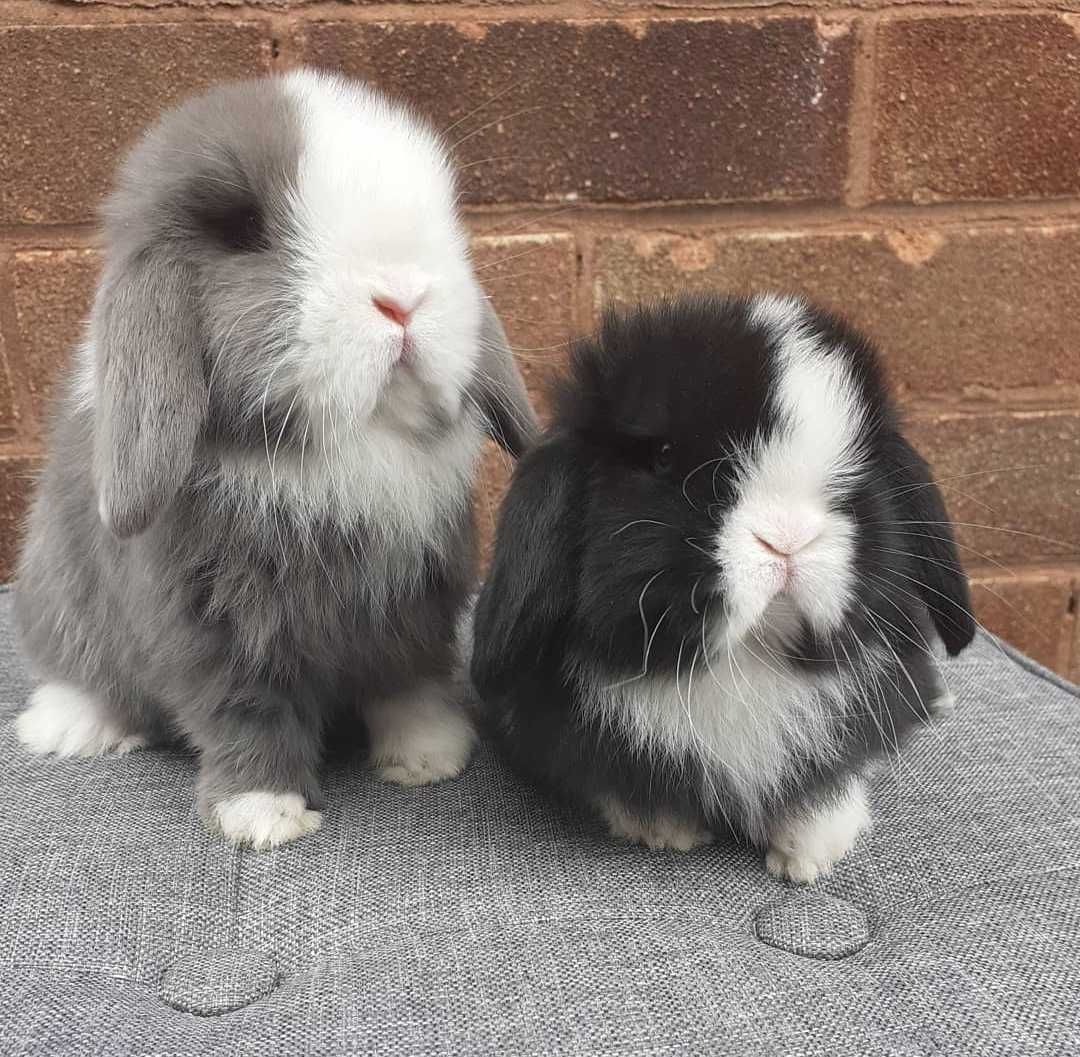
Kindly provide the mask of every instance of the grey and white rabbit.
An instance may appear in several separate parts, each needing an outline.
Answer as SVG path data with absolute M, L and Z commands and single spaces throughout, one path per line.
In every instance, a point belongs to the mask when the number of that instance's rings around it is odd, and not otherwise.
M 811 881 L 830 870 L 870 822 L 865 777 L 872 761 L 896 749 L 947 697 L 930 649 L 939 636 L 950 655 L 964 649 L 975 634 L 968 589 L 940 493 L 925 462 L 905 439 L 875 348 L 844 322 L 795 298 L 714 296 L 679 299 L 606 316 L 598 335 L 577 343 L 550 429 L 520 462 L 501 512 L 492 568 L 476 608 L 472 676 L 501 747 L 515 767 L 553 792 L 597 811 L 614 834 L 655 847 L 688 849 L 730 831 L 764 848 L 769 871 L 796 881 Z
M 47 463 L 32 508 L 17 577 L 16 613 L 22 646 L 40 683 L 17 722 L 19 738 L 32 751 L 86 756 L 181 737 L 199 753 L 198 802 L 205 821 L 233 841 L 264 848 L 294 839 L 320 826 L 319 763 L 337 731 L 366 725 L 372 761 L 386 780 L 412 785 L 452 777 L 466 765 L 474 738 L 455 696 L 455 626 L 474 573 L 470 489 L 486 432 L 517 454 L 534 434 L 534 417 L 499 323 L 478 285 L 455 204 L 454 176 L 443 141 L 423 120 L 365 85 L 308 70 L 221 86 L 165 114 L 126 158 L 105 211 L 106 262 L 85 336 L 53 420 Z

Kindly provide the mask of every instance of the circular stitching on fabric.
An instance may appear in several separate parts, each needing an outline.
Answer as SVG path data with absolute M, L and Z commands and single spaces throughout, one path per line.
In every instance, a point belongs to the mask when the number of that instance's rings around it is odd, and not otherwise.
M 762 942 L 770 946 L 799 956 L 820 960 L 835 960 L 847 957 L 864 948 L 870 940 L 871 932 L 868 916 L 865 910 L 847 901 L 823 894 L 790 896 L 768 904 L 758 911 L 754 919 L 754 934 Z
M 238 1010 L 270 994 L 279 985 L 281 977 L 275 958 L 267 953 L 237 948 L 213 948 L 188 953 L 167 967 L 160 978 L 159 994 L 165 1004 L 177 1010 L 199 1016 L 218 1016 Z

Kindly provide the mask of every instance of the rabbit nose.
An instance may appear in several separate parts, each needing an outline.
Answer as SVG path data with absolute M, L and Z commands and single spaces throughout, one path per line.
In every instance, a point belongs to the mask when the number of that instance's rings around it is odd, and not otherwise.
M 774 545 L 757 533 L 754 533 L 754 538 L 761 547 L 769 553 L 779 557 L 788 557 L 792 551 L 784 550 Z
M 767 537 L 757 532 L 753 533 L 755 539 L 762 548 L 774 556 L 787 559 L 804 549 L 817 539 L 821 532 L 818 530 L 805 533 L 798 537 L 771 535 Z
M 375 308 L 385 317 L 403 328 L 407 326 L 412 314 L 416 307 L 415 303 L 411 305 L 404 304 L 401 299 L 376 295 L 372 295 L 372 302 Z

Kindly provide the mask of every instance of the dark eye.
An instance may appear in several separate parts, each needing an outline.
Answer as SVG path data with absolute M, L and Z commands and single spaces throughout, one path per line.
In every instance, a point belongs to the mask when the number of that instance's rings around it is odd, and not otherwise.
M 223 198 L 217 194 L 215 188 L 212 194 L 204 192 L 196 197 L 196 217 L 203 232 L 219 246 L 229 251 L 247 253 L 267 248 L 268 243 L 265 218 L 254 197 L 245 194 L 230 198 Z
M 211 225 L 216 235 L 225 247 L 235 252 L 253 252 L 265 246 L 265 225 L 260 211 L 253 205 L 241 204 L 227 208 L 211 219 Z
M 674 449 L 672 443 L 668 441 L 658 441 L 654 447 L 652 457 L 652 468 L 657 474 L 666 475 L 672 470 L 674 463 Z

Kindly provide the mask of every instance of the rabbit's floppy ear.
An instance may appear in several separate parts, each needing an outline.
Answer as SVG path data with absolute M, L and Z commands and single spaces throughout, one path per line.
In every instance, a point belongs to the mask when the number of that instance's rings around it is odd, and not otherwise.
M 565 440 L 552 438 L 529 451 L 519 465 L 501 510 L 492 564 L 478 602 L 474 621 L 473 682 L 486 698 L 507 691 L 527 671 L 555 663 L 549 656 L 554 637 L 564 632 L 574 609 L 574 588 L 577 560 L 573 540 L 579 538 L 581 509 L 574 454 Z
M 205 422 L 207 399 L 201 329 L 192 268 L 166 247 L 140 248 L 110 263 L 99 288 L 90 322 L 96 367 L 94 460 L 101 518 L 117 536 L 126 537 L 142 532 L 172 500 L 191 469 L 195 445 Z
M 485 415 L 489 433 L 511 456 L 518 457 L 535 442 L 539 429 L 523 380 L 515 361 L 500 320 L 486 297 L 482 297 L 482 317 L 480 333 L 480 354 L 474 386 L 474 395 Z
M 934 625 L 950 656 L 955 656 L 973 641 L 975 629 L 967 578 L 962 568 L 944 501 L 926 462 L 902 436 L 896 434 L 890 439 L 889 453 L 891 493 L 904 529 L 907 547 L 915 560 L 919 593 L 926 605 Z

